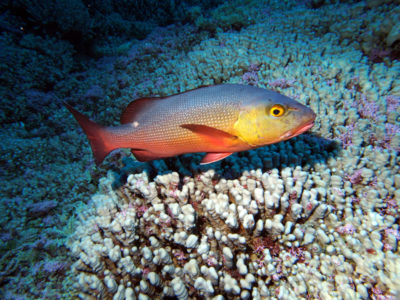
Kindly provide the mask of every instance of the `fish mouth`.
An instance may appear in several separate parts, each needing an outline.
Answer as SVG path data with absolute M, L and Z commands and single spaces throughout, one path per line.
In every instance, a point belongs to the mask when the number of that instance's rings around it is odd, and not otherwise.
M 314 119 L 311 120 L 305 123 L 294 129 L 287 132 L 282 136 L 282 140 L 286 140 L 287 139 L 292 138 L 301 134 L 307 131 L 313 127 L 314 125 Z
M 314 120 L 312 120 L 298 127 L 295 131 L 295 135 L 292 136 L 296 136 L 305 132 L 312 128 L 314 125 Z

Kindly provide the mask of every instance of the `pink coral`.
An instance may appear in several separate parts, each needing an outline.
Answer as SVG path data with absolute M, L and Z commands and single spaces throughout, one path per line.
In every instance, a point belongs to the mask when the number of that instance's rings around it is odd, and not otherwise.
M 356 170 L 352 175 L 348 175 L 346 176 L 349 181 L 353 184 L 360 184 L 362 182 L 363 178 L 361 174 L 362 174 L 362 170 L 360 169 L 358 170 Z
M 344 148 L 346 148 L 352 145 L 353 145 L 353 136 L 355 128 L 355 122 L 344 127 L 345 129 L 344 131 L 337 139 L 341 141 L 343 145 Z
M 251 71 L 243 74 L 242 79 L 244 83 L 251 85 L 257 85 L 258 83 L 258 76 L 256 72 L 255 71 Z
M 362 118 L 375 119 L 378 113 L 379 109 L 379 107 L 377 103 L 373 101 L 368 100 L 366 95 L 362 93 L 360 98 L 357 102 L 357 106 L 358 112 Z
M 390 123 L 386 123 L 385 126 L 385 135 L 382 146 L 387 149 L 392 149 L 391 142 L 394 137 L 398 134 L 400 134 L 400 127 L 397 125 L 392 124 Z M 400 149 L 396 149 L 396 148 L 392 150 L 400 151 Z
M 343 226 L 338 227 L 336 230 L 338 233 L 343 234 L 348 234 L 353 235 L 355 232 L 356 231 L 354 226 L 353 225 L 349 223 L 350 224 L 347 224 Z
M 387 107 L 387 111 L 389 112 L 391 111 L 395 111 L 399 106 L 400 108 L 400 96 L 390 95 L 389 94 L 386 98 Z
M 271 87 L 275 88 L 279 87 L 281 88 L 285 88 L 292 87 L 296 80 L 292 79 L 291 79 L 280 78 L 272 81 L 268 81 L 268 83 Z

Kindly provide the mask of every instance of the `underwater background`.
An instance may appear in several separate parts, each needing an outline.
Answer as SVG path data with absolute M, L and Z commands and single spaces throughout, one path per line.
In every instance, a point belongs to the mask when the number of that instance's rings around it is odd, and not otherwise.
M 400 196 L 400 1 L 380 0 L 354 1 L 309 0 L 299 1 L 214 0 L 160 1 L 15 0 L 0 2 L 0 179 L 0 299 L 321 299 L 400 299 L 399 214 Z M 200 166 L 201 153 L 143 163 L 137 162 L 128 150 L 116 151 L 96 167 L 86 136 L 62 103 L 67 102 L 101 124 L 118 125 L 121 112 L 135 98 L 147 96 L 166 96 L 203 86 L 221 83 L 242 83 L 277 91 L 312 108 L 317 114 L 315 125 L 309 132 L 287 141 L 254 150 L 237 153 L 217 163 Z

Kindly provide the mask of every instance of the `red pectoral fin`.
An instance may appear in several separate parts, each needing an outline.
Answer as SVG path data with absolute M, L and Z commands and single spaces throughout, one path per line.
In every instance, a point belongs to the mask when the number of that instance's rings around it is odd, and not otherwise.
M 204 125 L 192 124 L 182 124 L 181 127 L 189 130 L 197 134 L 207 141 L 212 145 L 214 145 L 222 147 L 227 147 L 227 148 L 231 146 L 237 141 L 237 137 L 226 132 L 215 128 Z
M 231 155 L 233 153 L 227 152 L 225 153 L 207 153 L 203 158 L 200 164 L 203 164 L 201 165 L 212 163 L 223 159 Z

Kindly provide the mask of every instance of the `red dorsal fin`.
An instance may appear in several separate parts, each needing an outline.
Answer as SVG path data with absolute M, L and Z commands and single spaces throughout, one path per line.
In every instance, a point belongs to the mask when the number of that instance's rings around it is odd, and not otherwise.
M 87 136 L 90 143 L 95 160 L 96 164 L 99 165 L 110 152 L 118 148 L 113 141 L 113 134 L 107 130 L 107 128 L 100 125 L 91 120 L 86 116 L 76 110 L 68 104 L 64 102 L 65 107 L 71 112 L 80 125 Z
M 231 146 L 237 141 L 237 137 L 226 132 L 215 128 L 204 125 L 192 124 L 182 124 L 181 127 L 189 130 L 197 134 L 209 142 L 210 144 L 218 146 L 227 147 Z
M 135 121 L 137 115 L 140 113 L 145 109 L 154 104 L 155 101 L 161 100 L 167 98 L 165 97 L 151 97 L 147 98 L 140 98 L 133 101 L 128 105 L 122 114 L 120 120 L 121 124 L 125 124 L 130 123 Z
M 204 85 L 191 90 L 184 91 L 184 92 L 164 97 L 149 97 L 139 98 L 132 101 L 126 108 L 122 114 L 120 120 L 121 124 L 125 124 L 130 123 L 135 121 L 135 116 L 150 105 L 154 104 L 154 101 L 166 99 L 172 96 L 175 96 L 183 94 L 199 89 L 204 88 L 210 86 Z
M 200 164 L 203 164 L 201 165 L 212 163 L 223 159 L 231 155 L 233 153 L 229 152 L 225 152 L 227 153 L 207 153 L 203 158 Z

